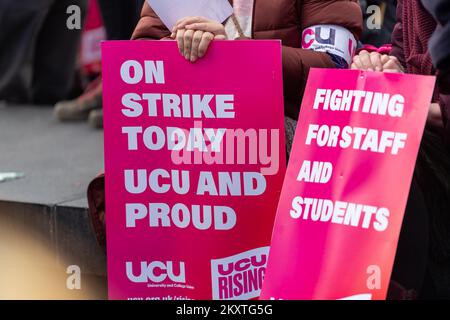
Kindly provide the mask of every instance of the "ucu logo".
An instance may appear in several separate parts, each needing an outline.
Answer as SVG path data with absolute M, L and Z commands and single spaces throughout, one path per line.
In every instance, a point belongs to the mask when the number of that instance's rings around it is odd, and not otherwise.
M 310 28 L 306 29 L 303 33 L 302 44 L 303 49 L 308 49 L 315 43 L 323 45 L 335 45 L 336 41 L 336 29 L 328 27 L 323 27 L 317 26 L 319 27 Z M 329 33 L 323 32 L 327 30 Z
M 302 48 L 305 49 L 328 53 L 339 57 L 345 60 L 349 64 L 350 64 L 356 49 L 357 42 L 353 34 L 348 30 L 342 27 L 335 25 L 317 25 L 315 26 L 311 26 L 303 31 L 302 38 Z
M 147 282 L 160 283 L 164 281 L 168 278 L 173 282 L 180 283 L 186 283 L 185 272 L 185 263 L 181 262 L 175 263 L 171 261 L 163 262 L 159 261 L 155 261 L 148 263 L 144 261 L 140 263 L 140 270 L 137 276 L 133 271 L 134 270 L 132 262 L 126 262 L 126 270 L 127 276 L 129 280 L 135 283 L 145 283 Z

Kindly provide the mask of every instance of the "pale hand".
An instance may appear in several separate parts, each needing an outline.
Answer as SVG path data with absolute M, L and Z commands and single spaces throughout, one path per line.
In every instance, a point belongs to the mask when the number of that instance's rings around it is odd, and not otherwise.
M 221 23 L 201 17 L 187 17 L 178 21 L 172 30 L 171 38 L 176 39 L 180 53 L 188 60 L 194 62 L 205 55 L 211 42 L 215 39 L 223 40 L 227 39 L 225 28 Z
M 363 70 L 368 71 L 375 71 L 391 73 L 405 73 L 403 68 L 396 57 L 382 54 L 375 52 L 370 53 L 364 49 L 360 53 L 353 58 L 353 62 L 351 66 L 351 69 Z

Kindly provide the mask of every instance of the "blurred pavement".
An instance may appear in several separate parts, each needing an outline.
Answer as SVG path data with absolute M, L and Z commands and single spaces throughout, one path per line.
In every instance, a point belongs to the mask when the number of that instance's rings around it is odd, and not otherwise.
M 40 246 L 45 247 L 56 268 L 65 268 L 69 265 L 78 265 L 87 279 L 92 276 L 98 280 L 94 285 L 102 287 L 96 298 L 104 298 L 106 287 L 106 261 L 104 253 L 97 243 L 91 226 L 87 210 L 86 190 L 89 183 L 96 174 L 103 170 L 103 132 L 92 129 L 85 123 L 61 124 L 52 117 L 52 108 L 12 106 L 0 105 L 0 225 L 9 225 L 9 229 L 25 232 L 40 242 Z

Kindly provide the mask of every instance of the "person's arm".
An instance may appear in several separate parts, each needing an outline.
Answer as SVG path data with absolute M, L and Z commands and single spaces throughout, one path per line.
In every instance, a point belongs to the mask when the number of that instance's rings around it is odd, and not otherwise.
M 132 36 L 132 40 L 145 39 L 161 40 L 162 39 L 170 39 L 171 33 L 149 5 L 146 1 L 141 12 L 141 17 L 134 31 Z
M 301 15 L 302 30 L 314 25 L 327 24 L 340 26 L 345 28 L 351 32 L 358 39 L 363 29 L 362 12 L 358 0 L 301 0 L 299 4 Z
M 141 15 L 141 18 L 132 36 L 132 40 L 146 39 L 161 40 L 177 40 L 180 52 L 187 60 L 194 62 L 199 58 L 203 57 L 211 41 L 215 39 L 226 39 L 223 25 L 217 22 L 198 17 L 187 17 L 178 21 L 173 30 L 168 30 L 164 24 L 147 2 L 145 2 Z M 196 30 L 195 27 L 200 26 L 206 30 Z M 185 28 L 190 29 L 185 31 Z
M 318 52 L 306 49 L 283 46 L 283 69 L 285 104 L 286 114 L 292 118 L 297 119 L 306 82 L 310 68 L 336 68 L 336 64 L 330 55 L 324 52 Z M 302 36 L 302 32 L 306 29 L 312 26 L 323 25 L 336 25 L 344 28 L 349 31 L 358 39 L 362 29 L 362 14 L 360 6 L 356 0 L 303 0 L 297 2 L 297 10 L 301 24 L 299 27 L 299 36 Z

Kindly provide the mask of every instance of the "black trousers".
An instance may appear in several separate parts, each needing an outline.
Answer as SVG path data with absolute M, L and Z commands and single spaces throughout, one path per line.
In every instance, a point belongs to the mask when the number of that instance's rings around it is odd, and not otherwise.
M 422 190 L 417 180 L 413 179 L 408 199 L 397 249 L 396 256 L 391 279 L 395 281 L 408 290 L 413 290 L 420 295 L 425 282 L 427 269 L 429 246 L 429 214 Z
M 58 101 L 64 99 L 68 92 L 74 75 L 77 51 L 82 30 L 68 30 L 67 25 L 67 19 L 71 16 L 67 12 L 67 8 L 72 5 L 77 5 L 81 10 L 82 16 L 84 16 L 87 0 L 0 0 L 0 100 L 18 104 L 53 104 Z
M 392 277 L 398 283 L 408 290 L 415 290 L 422 299 L 450 298 L 450 188 L 449 184 L 450 178 L 450 154 L 445 147 L 441 134 L 426 127 L 424 133 L 416 164 L 413 182 L 411 187 L 402 227 Z

